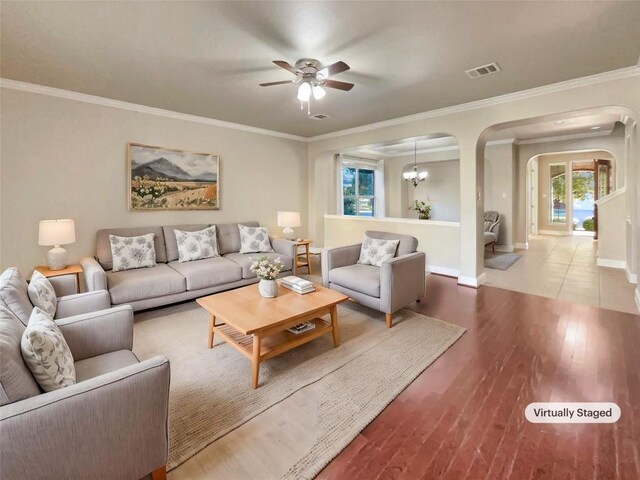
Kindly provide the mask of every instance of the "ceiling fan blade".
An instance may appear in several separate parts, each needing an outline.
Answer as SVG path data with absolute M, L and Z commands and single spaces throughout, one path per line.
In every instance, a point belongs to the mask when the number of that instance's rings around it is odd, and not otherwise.
M 331 88 L 338 89 L 345 91 L 347 91 L 351 90 L 354 86 L 354 84 L 350 83 L 332 80 L 326 80 L 323 82 L 323 86 Z
M 326 78 L 330 77 L 339 73 L 349 70 L 351 68 L 345 62 L 339 61 L 320 70 L 318 73 Z
M 282 68 L 296 75 L 300 72 L 294 67 L 287 62 L 285 61 L 278 60 L 274 60 L 273 63 Z
M 280 81 L 264 83 L 259 84 L 260 86 L 265 87 L 277 85 L 287 84 L 294 83 L 294 81 L 292 80 L 288 80 L 286 81 Z

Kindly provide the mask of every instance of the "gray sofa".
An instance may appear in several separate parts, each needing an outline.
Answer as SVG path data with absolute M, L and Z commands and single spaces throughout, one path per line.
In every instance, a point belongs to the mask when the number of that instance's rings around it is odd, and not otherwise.
M 385 313 L 387 327 L 391 328 L 393 324 L 393 313 L 422 298 L 425 290 L 426 274 L 425 270 L 426 258 L 425 252 L 416 252 L 418 240 L 411 236 L 384 232 L 368 231 L 364 233 L 370 238 L 400 240 L 395 257 L 382 263 L 382 267 L 358 264 L 362 243 L 323 250 L 321 259 L 322 263 L 323 286 L 336 290 L 364 305 Z
M 174 230 L 195 231 L 207 228 L 211 224 L 197 224 L 128 228 L 106 229 L 97 231 L 97 250 L 96 257 L 86 257 L 81 260 L 87 291 L 108 290 L 112 305 L 129 304 L 136 311 L 187 300 L 258 282 L 254 273 L 249 270 L 252 260 L 264 255 L 272 259 L 280 258 L 285 265 L 282 275 L 291 275 L 295 254 L 295 241 L 269 237 L 275 253 L 260 253 L 240 254 L 240 238 L 238 223 L 233 224 L 216 224 L 218 247 L 221 256 L 212 258 L 182 263 L 178 262 L 178 250 Z M 155 267 L 113 272 L 109 235 L 136 236 L 153 232 L 157 263 Z M 243 222 L 247 226 L 258 226 L 258 222 Z
M 20 342 L 33 307 L 28 299 L 26 282 L 16 269 L 7 269 L 0 279 L 0 450 L 2 457 L 0 468 L 2 478 L 21 479 L 141 478 L 151 473 L 154 478 L 163 478 L 168 452 L 168 403 L 170 372 L 169 361 L 162 356 L 140 362 L 131 351 L 133 340 L 133 311 L 129 305 L 95 311 L 90 309 L 108 303 L 108 292 L 65 296 L 60 297 L 58 306 L 66 304 L 66 313 L 73 312 L 68 308 L 75 303 L 75 312 L 85 312 L 68 316 L 59 310 L 55 320 L 73 354 L 77 384 L 43 394 L 22 358 Z M 66 290 L 65 278 L 51 278 L 57 295 Z

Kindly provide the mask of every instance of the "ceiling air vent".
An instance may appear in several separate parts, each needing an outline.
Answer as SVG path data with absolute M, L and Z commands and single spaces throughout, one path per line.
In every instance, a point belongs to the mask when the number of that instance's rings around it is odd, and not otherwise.
M 329 116 L 324 114 L 315 114 L 317 115 L 312 115 L 311 118 L 318 120 L 323 120 L 329 118 Z
M 494 62 L 494 63 L 489 64 L 467 70 L 465 72 L 467 76 L 473 79 L 488 75 L 502 71 L 498 64 Z

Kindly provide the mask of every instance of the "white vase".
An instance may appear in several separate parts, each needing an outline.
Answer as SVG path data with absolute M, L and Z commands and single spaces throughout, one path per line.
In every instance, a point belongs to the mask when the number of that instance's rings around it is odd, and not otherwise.
M 261 279 L 259 282 L 259 291 L 262 297 L 267 298 L 273 298 L 277 296 L 278 286 L 276 280 Z

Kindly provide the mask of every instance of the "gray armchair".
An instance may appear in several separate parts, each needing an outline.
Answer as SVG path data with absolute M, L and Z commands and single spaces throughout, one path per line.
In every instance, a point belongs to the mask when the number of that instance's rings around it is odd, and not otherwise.
M 77 384 L 47 393 L 41 391 L 22 358 L 20 344 L 25 325 L 15 311 L 30 308 L 20 300 L 21 288 L 16 275 L 1 276 L 0 295 L 0 469 L 3 478 L 22 479 L 41 479 L 50 478 L 83 479 L 142 478 L 151 472 L 154 479 L 165 478 L 168 449 L 168 402 L 170 371 L 168 360 L 162 356 L 139 362 L 131 350 L 133 341 L 133 311 L 129 305 L 65 317 L 56 321 L 74 357 Z
M 491 245 L 493 253 L 495 253 L 495 246 L 497 241 L 499 237 L 500 221 L 500 214 L 496 211 L 486 211 L 484 214 L 484 247 Z
M 393 324 L 393 313 L 422 298 L 425 290 L 425 271 L 426 257 L 425 253 L 416 251 L 418 240 L 411 236 L 382 232 L 368 231 L 364 233 L 371 238 L 400 240 L 395 257 L 382 263 L 382 267 L 358 264 L 362 243 L 324 250 L 321 257 L 323 282 L 324 286 L 341 292 L 361 304 L 385 313 L 387 327 L 391 328 Z

